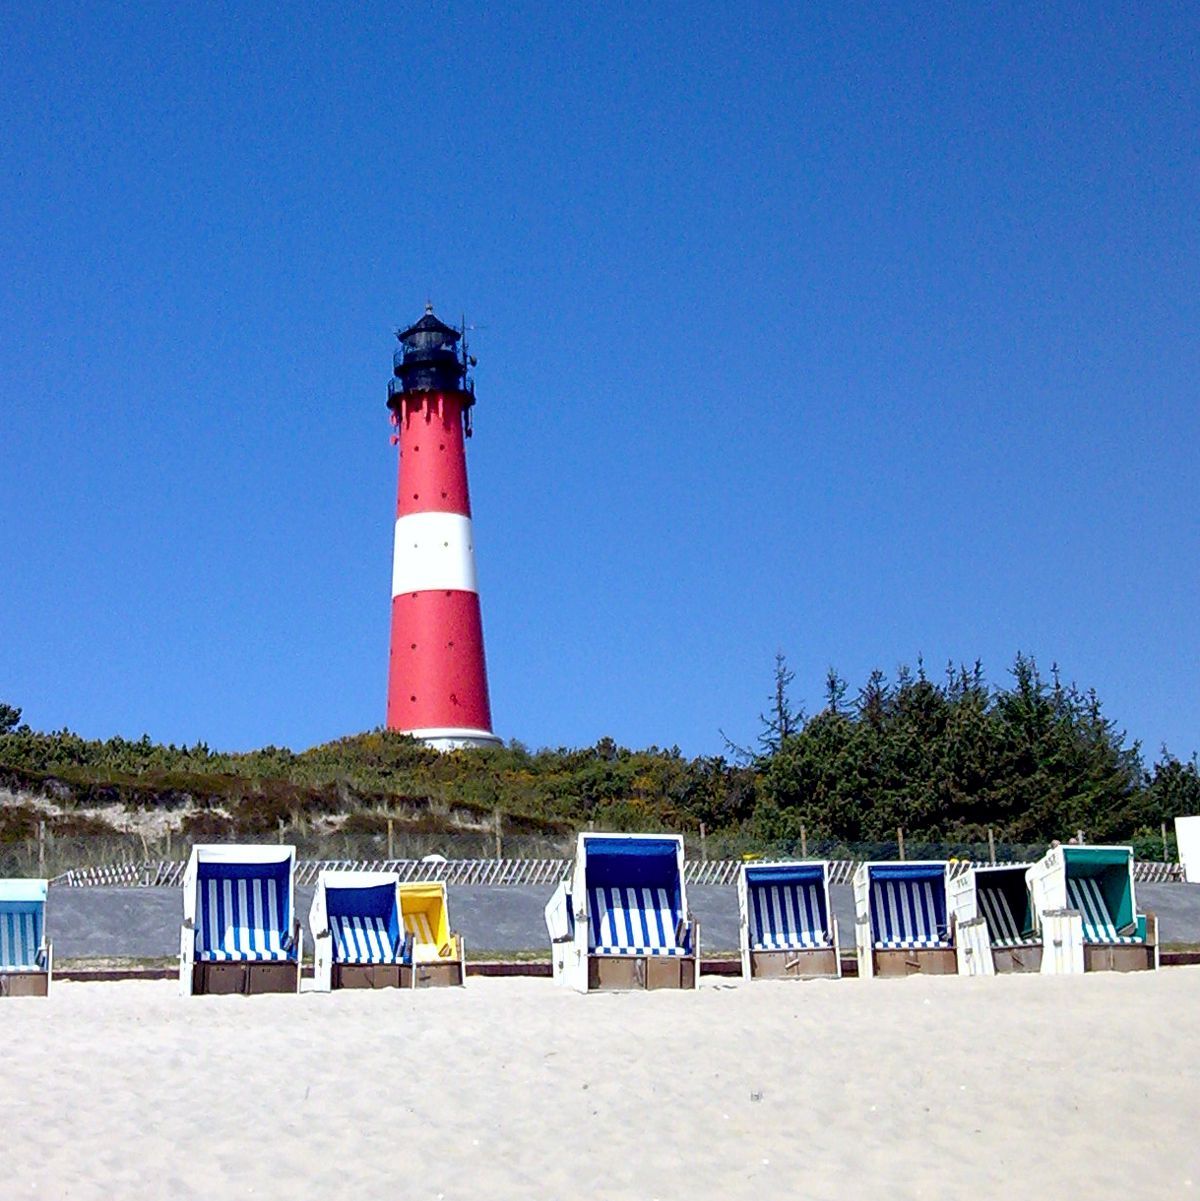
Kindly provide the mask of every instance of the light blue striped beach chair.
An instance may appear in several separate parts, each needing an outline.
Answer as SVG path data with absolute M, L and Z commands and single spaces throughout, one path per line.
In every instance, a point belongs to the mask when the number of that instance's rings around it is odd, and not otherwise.
M 560 885 L 545 909 L 557 980 L 583 992 L 593 989 L 695 987 L 698 979 L 698 925 L 688 912 L 683 871 L 683 845 L 680 836 L 581 833 L 572 878 Z
M 308 922 L 314 938 L 315 978 L 317 990 L 416 986 L 412 967 L 412 936 L 406 933 L 402 914 L 398 872 L 325 870 L 320 871 Z
M 184 878 L 184 921 L 181 933 L 180 980 L 182 993 L 254 993 L 298 991 L 303 942 L 293 903 L 294 847 L 267 845 L 210 845 L 193 847 Z
M 836 977 L 841 973 L 836 921 L 829 905 L 828 864 L 820 861 L 742 865 L 738 886 L 743 977 L 747 979 L 789 977 L 795 978 Z
M 860 976 L 903 975 L 921 972 L 932 974 L 953 974 L 957 969 L 947 903 L 948 864 L 941 861 L 886 863 L 864 863 L 856 870 L 853 883 L 856 909 L 856 942 Z
M 45 935 L 45 916 L 48 882 L 43 879 L 0 879 L 0 996 L 31 995 L 44 996 L 48 994 L 52 970 L 52 947 Z

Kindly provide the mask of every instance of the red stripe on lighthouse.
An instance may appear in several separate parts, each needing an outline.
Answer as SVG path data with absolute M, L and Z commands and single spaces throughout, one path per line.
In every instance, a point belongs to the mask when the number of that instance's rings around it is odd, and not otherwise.
M 440 511 L 471 515 L 463 432 L 463 395 L 434 393 L 405 396 L 399 417 L 401 466 L 396 515 L 419 512 Z
M 479 598 L 476 593 L 457 591 L 426 591 L 395 596 L 392 607 L 390 672 L 393 685 L 389 690 L 387 720 L 388 728 L 408 731 L 437 728 L 457 728 L 488 732 L 492 730 L 485 666 L 481 651 L 483 643 Z

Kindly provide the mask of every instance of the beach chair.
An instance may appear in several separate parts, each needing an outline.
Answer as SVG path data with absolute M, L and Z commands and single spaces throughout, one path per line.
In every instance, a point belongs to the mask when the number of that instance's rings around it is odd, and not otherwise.
M 304 936 L 294 908 L 295 847 L 280 845 L 230 845 L 194 845 L 183 878 L 184 917 L 180 943 L 180 989 L 182 994 L 255 994 L 299 991 Z
M 604 834 L 580 833 L 572 875 L 561 883 L 546 906 L 545 915 L 552 946 L 554 980 L 577 991 L 697 987 L 699 972 L 699 924 L 692 919 L 686 900 L 682 837 L 671 835 Z
M 45 935 L 45 916 L 48 882 L 43 879 L 2 879 L 0 883 L 0 996 L 48 996 L 52 970 L 52 947 Z
M 859 977 L 957 973 L 957 962 L 948 910 L 947 884 L 949 864 L 941 861 L 868 862 L 859 865 L 853 876 L 853 889 L 856 912 L 856 947 Z
M 448 910 L 447 887 L 444 882 L 412 882 L 399 885 L 401 909 L 405 930 L 411 938 L 411 961 L 414 975 L 413 987 L 466 985 L 465 944 L 461 935 L 451 931 Z
M 990 975 L 1013 972 L 1037 972 L 1041 969 L 1043 941 L 1037 926 L 1026 880 L 1026 864 L 971 867 L 952 877 L 948 884 L 959 975 Z
M 412 936 L 406 933 L 402 917 L 398 874 L 394 872 L 322 869 L 319 875 L 309 916 L 310 929 L 314 939 L 315 986 L 318 991 L 347 988 L 411 987 L 415 982 L 412 967 Z
M 1033 902 L 1035 918 L 1043 934 L 1045 949 L 1041 971 L 1047 974 L 1071 974 L 1078 971 L 1113 970 L 1117 971 L 1154 970 L 1160 965 L 1156 916 L 1136 913 L 1133 874 L 1133 852 L 1129 846 L 1053 846 L 1042 859 L 1028 868 L 1026 875 Z
M 742 969 L 743 979 L 840 977 L 841 971 L 837 924 L 830 905 L 827 863 L 807 861 L 741 865 L 738 884 Z

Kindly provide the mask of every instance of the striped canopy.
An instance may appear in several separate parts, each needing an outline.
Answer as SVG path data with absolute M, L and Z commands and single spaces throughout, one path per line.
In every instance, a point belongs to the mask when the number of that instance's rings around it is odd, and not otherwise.
M 589 953 L 599 955 L 644 955 L 667 956 L 691 954 L 690 939 L 681 914 L 673 902 L 672 893 L 664 888 L 638 887 L 621 887 L 610 885 L 589 889 Z M 682 930 L 682 942 L 677 936 Z
M 1082 918 L 1084 942 L 1094 944 L 1120 944 L 1137 943 L 1141 941 L 1136 935 L 1123 936 L 1118 933 L 1102 892 L 1099 880 L 1093 877 L 1069 877 L 1066 882 L 1068 906 L 1079 911 Z
M 33 972 L 46 970 L 46 964 L 43 943 L 44 906 L 32 903 L 6 902 L 0 904 L 0 972 Z
M 198 882 L 196 925 L 196 957 L 202 961 L 286 961 L 296 959 L 297 949 L 288 929 L 287 881 L 275 875 L 235 878 L 209 877 Z
M 920 875 L 872 878 L 870 884 L 870 899 L 874 944 L 877 949 L 939 948 L 951 946 L 946 920 L 944 876 L 929 873 Z
M 758 884 L 747 878 L 747 891 L 750 949 L 759 951 L 819 949 L 832 946 L 825 912 L 823 884 L 813 881 Z

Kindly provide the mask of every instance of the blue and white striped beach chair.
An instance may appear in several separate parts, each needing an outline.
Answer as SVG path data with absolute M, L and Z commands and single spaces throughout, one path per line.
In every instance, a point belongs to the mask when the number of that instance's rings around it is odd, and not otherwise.
M 836 920 L 832 914 L 829 896 L 828 864 L 820 861 L 742 865 L 738 885 L 743 978 L 840 976 L 840 962 Z
M 324 870 L 320 872 L 309 917 L 310 930 L 314 936 L 316 989 L 397 987 L 416 983 L 412 969 L 412 937 L 405 932 L 399 889 L 399 876 L 397 872 Z
M 298 991 L 303 938 L 293 910 L 295 848 L 275 845 L 210 845 L 193 847 L 184 878 L 184 921 L 181 931 L 180 980 L 183 995 L 208 992 L 256 993 Z
M 863 864 L 855 871 L 856 939 L 860 976 L 912 974 L 916 972 L 951 974 L 957 970 L 947 904 L 948 863 L 938 861 Z
M 45 915 L 48 884 L 44 879 L 0 879 L 0 995 L 47 995 L 52 971 L 52 948 L 45 936 Z
M 584 992 L 593 989 L 644 987 L 695 988 L 698 976 L 698 926 L 687 909 L 683 867 L 683 844 L 679 835 L 580 834 L 572 879 L 561 884 L 545 909 L 551 939 L 557 980 Z

